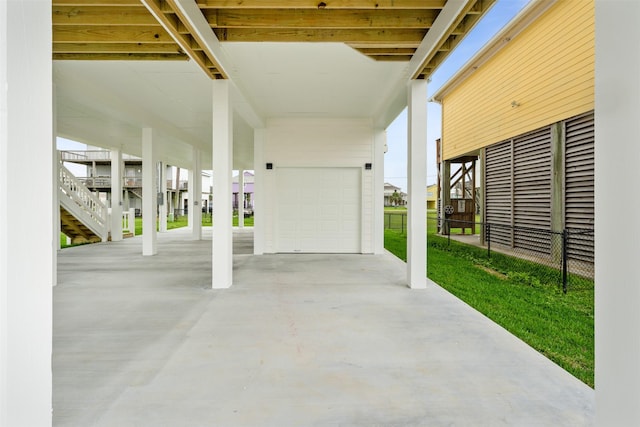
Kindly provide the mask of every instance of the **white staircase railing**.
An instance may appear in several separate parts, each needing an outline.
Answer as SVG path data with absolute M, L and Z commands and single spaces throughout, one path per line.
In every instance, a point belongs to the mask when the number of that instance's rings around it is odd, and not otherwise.
M 65 167 L 59 163 L 59 199 L 60 203 L 65 209 L 79 220 L 89 229 L 104 241 L 107 241 L 109 228 L 108 223 L 107 207 L 79 180 Z

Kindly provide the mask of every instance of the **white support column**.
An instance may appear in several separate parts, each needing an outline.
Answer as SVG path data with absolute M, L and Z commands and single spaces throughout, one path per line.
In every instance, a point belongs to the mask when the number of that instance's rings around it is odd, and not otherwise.
M 213 212 L 212 263 L 212 288 L 229 288 L 232 284 L 233 249 L 232 244 L 233 240 L 232 225 L 232 179 L 233 137 L 232 110 L 230 96 L 230 84 L 228 80 L 214 80 L 212 84 L 213 94 L 213 145 L 212 149 L 213 155 Z
M 193 186 L 190 181 L 190 186 L 189 188 L 194 190 L 190 195 L 190 205 L 189 209 L 192 213 L 191 217 L 193 222 L 191 223 L 192 235 L 193 240 L 202 240 L 202 180 L 201 157 L 201 152 L 194 148 L 193 151 Z M 191 198 L 191 194 L 193 194 L 193 198 Z
M 408 90 L 408 163 L 407 168 L 408 174 L 407 259 L 407 276 L 409 286 L 413 289 L 426 288 L 426 173 L 427 119 L 427 82 L 423 80 L 414 80 L 409 83 Z
M 374 210 L 373 237 L 374 235 L 373 250 L 374 254 L 380 254 L 384 253 L 384 156 L 386 144 L 386 131 L 382 129 L 376 129 L 374 137 L 374 162 L 373 166 L 374 172 Z
M 55 248 L 57 251 L 61 250 L 61 243 L 60 239 L 61 231 L 59 200 L 59 180 L 60 158 L 60 154 L 57 149 L 57 114 L 56 89 L 55 84 L 52 87 L 52 153 L 53 165 L 52 186 L 53 204 L 52 202 L 53 216 L 53 238 Z M 57 285 L 57 263 L 54 263 L 53 268 L 53 286 Z
M 254 129 L 254 182 L 253 205 L 253 210 L 254 226 L 253 230 L 254 238 L 254 254 L 261 255 L 264 253 L 265 236 L 265 201 L 264 197 L 265 191 L 265 163 L 264 152 L 265 136 L 266 130 L 262 128 Z
M 142 177 L 143 194 L 142 207 L 143 229 L 143 256 L 151 256 L 157 254 L 157 232 L 156 228 L 157 218 L 157 191 L 156 187 L 157 177 L 157 159 L 154 144 L 154 130 L 151 128 L 143 128 L 142 133 L 142 160 L 143 164 Z
M 238 179 L 239 179 L 238 184 L 238 226 L 242 229 L 244 226 L 244 203 L 245 197 L 244 184 L 245 186 L 244 177 L 244 170 L 240 169 Z
M 55 84 L 52 87 L 52 161 L 53 159 L 52 189 L 53 235 L 54 249 L 56 252 L 55 256 L 57 257 L 57 251 L 61 250 L 61 226 L 59 200 L 59 184 L 60 154 L 57 149 L 57 112 L 56 89 Z M 57 286 L 57 262 L 52 263 L 52 285 Z
M 640 210 L 640 199 L 635 194 L 634 188 L 640 180 L 640 142 L 640 49 L 636 46 L 640 40 L 640 1 L 596 1 L 595 8 L 595 201 L 595 400 L 597 426 L 639 426 L 640 422 L 640 273 L 638 266 L 640 227 L 622 225 L 622 221 L 635 216 Z
M 122 151 L 118 149 L 111 150 L 111 241 L 121 241 L 123 237 L 122 224 L 122 187 L 123 177 L 122 162 Z
M 188 198 L 187 211 L 187 223 L 189 228 L 192 229 L 194 224 L 194 200 L 196 200 L 195 191 L 195 179 L 196 175 L 193 167 L 188 170 L 187 177 L 188 181 L 187 200 Z
M 129 221 L 129 231 L 134 237 L 136 232 L 135 227 L 135 208 L 129 208 L 128 211 L 129 217 L 128 215 Z
M 51 1 L 0 1 L 0 426 L 50 426 L 52 422 L 52 274 L 57 252 L 53 237 L 54 231 L 52 184 L 54 160 L 52 146 L 52 94 Z M 37 209 L 25 203 L 25 189 L 36 192 L 39 205 L 45 209 Z
M 168 189 L 167 188 L 166 198 L 168 218 L 169 221 L 173 222 L 174 220 L 174 210 L 175 210 L 173 193 L 168 191 Z M 170 169 L 167 169 L 167 176 L 171 176 L 171 173 Z
M 159 175 L 160 185 L 160 193 L 162 198 L 159 201 L 159 213 L 158 224 L 159 232 L 167 232 L 167 216 L 168 210 L 167 187 L 167 179 L 166 175 L 167 167 L 165 163 L 161 161 L 159 170 L 160 176 Z

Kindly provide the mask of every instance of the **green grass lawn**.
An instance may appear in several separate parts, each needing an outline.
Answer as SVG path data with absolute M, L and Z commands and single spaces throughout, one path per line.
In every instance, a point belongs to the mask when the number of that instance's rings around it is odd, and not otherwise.
M 557 276 L 557 272 L 550 268 L 494 253 L 488 261 L 484 250 L 455 242 L 448 246 L 445 238 L 429 235 L 427 266 L 429 278 L 494 321 L 502 326 L 591 387 L 594 387 L 594 291 L 593 284 L 571 289 L 565 296 L 556 281 L 550 279 Z M 406 262 L 406 236 L 396 230 L 385 230 L 385 248 Z

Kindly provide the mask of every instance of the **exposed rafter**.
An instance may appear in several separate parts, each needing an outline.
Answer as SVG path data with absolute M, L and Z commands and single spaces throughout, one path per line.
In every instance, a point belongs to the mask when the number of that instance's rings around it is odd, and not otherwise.
M 326 9 L 319 11 L 315 9 L 202 9 L 203 13 L 212 28 L 291 28 L 338 29 L 342 28 L 353 29 L 357 28 L 370 29 L 374 28 L 383 29 L 420 29 L 429 28 L 437 16 L 437 10 L 430 9 L 420 10 L 408 10 L 386 9 L 371 10 L 361 9 Z
M 456 0 L 196 0 L 187 18 L 179 0 L 52 0 L 53 45 L 54 59 L 82 59 L 193 60 L 212 78 L 228 78 L 206 41 L 214 37 L 221 43 L 246 42 L 334 42 L 345 43 L 373 60 L 382 61 L 415 61 L 414 55 L 445 7 Z M 446 30 L 419 68 L 413 78 L 426 78 L 448 55 L 496 0 L 468 0 L 465 7 Z M 194 10 L 197 15 L 198 28 L 193 27 Z
M 196 0 L 198 6 L 202 9 L 214 8 L 219 9 L 260 8 L 270 9 L 285 8 L 310 9 L 442 9 L 448 0 L 329 0 L 325 1 L 311 0 Z
M 207 53 L 199 41 L 192 35 L 192 31 L 172 5 L 163 0 L 141 0 L 154 17 L 156 18 L 171 35 L 174 40 L 185 52 L 188 56 L 192 59 L 212 78 L 225 78 L 219 70 L 217 65 L 214 61 Z

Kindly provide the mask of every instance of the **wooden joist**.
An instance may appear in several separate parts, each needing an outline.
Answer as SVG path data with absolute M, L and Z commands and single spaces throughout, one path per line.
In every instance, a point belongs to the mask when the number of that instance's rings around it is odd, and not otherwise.
M 370 10 L 304 9 L 204 9 L 203 14 L 212 28 L 297 28 L 320 29 L 421 29 L 430 28 L 438 14 L 436 10 L 427 9 L 423 10 L 406 10 L 386 9 Z
M 77 25 L 88 26 L 93 25 L 102 26 L 106 25 L 115 26 L 159 26 L 157 21 L 144 7 L 108 7 L 104 6 L 94 7 L 72 6 L 54 6 L 52 10 L 52 20 L 54 27 L 60 25 Z
M 409 61 L 449 0 L 194 0 L 217 38 L 223 43 L 242 42 L 337 42 L 347 44 L 373 60 L 382 61 Z M 103 60 L 116 59 L 156 60 L 193 59 L 210 78 L 227 78 L 200 34 L 182 13 L 175 0 L 52 0 L 53 57 L 60 60 L 73 59 Z M 436 52 L 425 60 L 414 78 L 427 78 L 441 63 L 496 0 L 478 0 L 470 3 L 449 30 Z
M 57 54 L 121 54 L 125 53 L 142 54 L 179 54 L 184 55 L 184 52 L 174 43 L 83 43 L 53 43 L 53 51 Z
M 169 43 L 173 42 L 172 37 L 160 26 L 117 26 L 104 25 L 100 26 L 54 26 L 52 38 L 54 43 L 109 43 Z
M 272 9 L 283 8 L 312 9 L 419 9 L 441 9 L 446 5 L 446 0 L 323 0 L 325 1 L 317 0 L 195 0 L 201 9 L 225 9 L 258 8 Z
M 63 6 L 74 6 L 78 7 L 91 6 L 118 7 L 126 6 L 144 8 L 144 7 L 139 0 L 52 0 L 52 7 Z
M 216 35 L 220 41 L 247 42 L 259 42 L 263 41 L 280 42 L 339 42 L 362 45 L 371 44 L 379 44 L 394 45 L 398 47 L 413 47 L 421 41 L 428 30 L 414 29 L 391 30 L 379 29 L 364 29 L 360 30 L 348 29 L 269 29 L 257 28 L 253 29 L 241 28 L 223 29 L 213 29 Z

